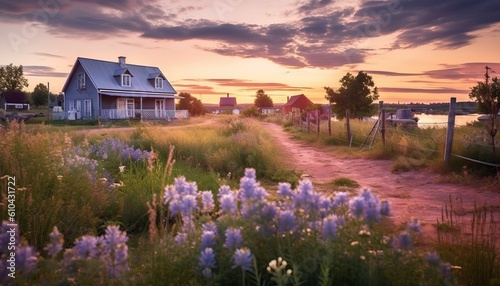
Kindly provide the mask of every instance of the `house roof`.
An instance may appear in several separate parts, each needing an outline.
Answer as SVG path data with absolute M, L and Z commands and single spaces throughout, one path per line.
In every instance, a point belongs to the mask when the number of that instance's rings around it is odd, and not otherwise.
M 28 103 L 24 92 L 14 91 L 10 91 L 12 92 L 3 92 L 2 95 L 5 103 L 18 104 L 24 104 Z
M 303 94 L 299 94 L 301 95 L 297 95 L 291 96 L 285 105 L 288 106 L 293 106 L 297 101 L 300 97 L 306 97 L 307 100 L 307 97 Z
M 177 93 L 158 67 L 129 64 L 120 64 L 118 61 L 114 62 L 78 57 L 70 73 L 62 90 L 65 91 L 78 66 L 81 65 L 85 71 L 89 79 L 99 91 L 106 90 L 125 92 L 143 92 L 172 95 Z M 115 77 L 126 72 L 130 73 L 133 77 L 131 87 L 121 86 Z M 164 79 L 163 88 L 159 89 L 155 88 L 155 84 L 152 80 L 158 76 L 160 76 Z
M 236 106 L 236 98 L 234 97 L 221 97 L 220 100 L 219 105 L 222 106 Z

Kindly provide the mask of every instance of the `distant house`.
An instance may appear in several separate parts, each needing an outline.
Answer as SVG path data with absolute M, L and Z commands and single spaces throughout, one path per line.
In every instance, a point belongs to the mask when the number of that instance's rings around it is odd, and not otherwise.
M 1 96 L 3 106 L 5 110 L 13 109 L 20 110 L 28 110 L 30 109 L 30 105 L 27 100 L 26 95 L 24 92 L 16 91 L 13 91 L 9 92 L 3 92 Z
M 295 95 L 288 98 L 287 103 L 282 106 L 282 110 L 284 114 L 290 113 L 295 109 L 300 111 L 301 112 L 305 110 L 306 108 L 314 105 L 314 103 L 307 98 L 304 94 L 299 94 L 301 95 Z
M 219 112 L 223 113 L 226 112 L 231 112 L 236 109 L 237 102 L 235 97 L 229 97 L 229 95 L 228 93 L 226 97 L 221 97 L 219 103 Z
M 272 107 L 261 107 L 257 109 L 260 111 L 258 112 L 264 115 L 273 114 L 276 112 L 276 108 Z
M 137 118 L 155 120 L 162 120 L 189 116 L 187 111 L 177 112 L 175 105 L 176 92 L 165 76 L 158 67 L 130 64 L 126 64 L 126 58 L 121 56 L 114 62 L 78 57 L 62 89 L 64 96 L 64 109 L 68 114 L 68 119 L 120 119 Z

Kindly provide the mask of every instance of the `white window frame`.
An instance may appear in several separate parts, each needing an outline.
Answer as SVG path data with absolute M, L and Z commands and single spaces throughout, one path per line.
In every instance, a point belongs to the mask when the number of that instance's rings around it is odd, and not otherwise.
M 155 88 L 158 89 L 163 89 L 163 78 L 161 77 L 156 77 L 155 80 Z
M 79 72 L 77 81 L 78 87 L 78 89 L 81 90 L 85 90 L 86 88 L 86 77 L 85 73 L 80 73 Z
M 127 74 L 122 74 L 121 77 L 121 85 L 126 87 L 130 87 L 131 85 L 131 75 Z
M 83 110 L 83 117 L 86 118 L 91 118 L 92 114 L 92 101 L 89 99 L 85 100 L 84 99 Z

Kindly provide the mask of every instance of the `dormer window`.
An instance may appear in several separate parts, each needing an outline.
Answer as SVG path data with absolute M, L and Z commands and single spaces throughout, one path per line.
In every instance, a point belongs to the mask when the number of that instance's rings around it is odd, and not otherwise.
M 163 78 L 161 77 L 156 77 L 155 80 L 155 88 L 158 89 L 163 89 Z
M 78 89 L 81 90 L 85 90 L 86 88 L 86 80 L 85 73 L 79 73 L 78 76 Z
M 122 74 L 121 77 L 121 86 L 130 87 L 131 85 L 131 76 L 128 74 Z

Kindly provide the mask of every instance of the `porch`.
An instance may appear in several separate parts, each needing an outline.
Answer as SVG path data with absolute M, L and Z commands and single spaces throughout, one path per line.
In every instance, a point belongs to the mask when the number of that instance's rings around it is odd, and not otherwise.
M 187 110 L 171 110 L 149 109 L 101 109 L 100 116 L 101 120 L 127 119 L 134 118 L 144 120 L 165 120 L 169 121 L 173 119 L 180 119 L 189 118 L 189 114 Z

